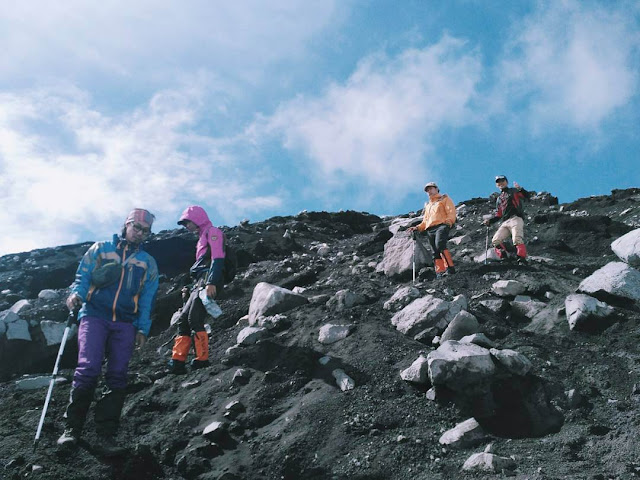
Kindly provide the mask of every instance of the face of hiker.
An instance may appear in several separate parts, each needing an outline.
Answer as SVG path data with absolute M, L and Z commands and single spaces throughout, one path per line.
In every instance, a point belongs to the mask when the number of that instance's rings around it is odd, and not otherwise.
M 499 179 L 501 180 L 496 180 L 496 186 L 499 190 L 503 190 L 508 187 L 508 183 L 506 179 Z
M 146 225 L 139 222 L 128 222 L 126 225 L 125 239 L 129 242 L 133 244 L 140 244 L 147 238 L 150 233 L 150 227 Z
M 183 226 L 190 232 L 194 233 L 198 232 L 199 229 L 197 225 L 193 222 L 189 220 L 184 220 L 182 223 Z
M 426 191 L 429 196 L 429 197 L 433 197 L 433 196 L 438 194 L 438 188 L 433 186 L 431 186 L 426 188 Z

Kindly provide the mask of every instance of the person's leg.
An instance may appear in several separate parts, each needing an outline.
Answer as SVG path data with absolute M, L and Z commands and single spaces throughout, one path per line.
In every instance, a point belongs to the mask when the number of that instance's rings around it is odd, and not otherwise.
M 447 274 L 455 273 L 455 269 L 451 253 L 450 252 L 447 247 L 447 243 L 449 238 L 449 234 L 450 228 L 446 225 L 442 225 L 437 228 L 436 234 L 436 245 L 439 251 L 445 267 Z
M 510 228 L 504 224 L 507 222 L 503 222 L 498 229 L 494 235 L 492 239 L 492 243 L 498 256 L 502 260 L 508 257 L 507 251 L 503 243 L 507 239 L 510 237 L 511 233 Z
M 511 230 L 513 243 L 516 248 L 516 253 L 519 261 L 523 262 L 526 261 L 527 254 L 526 247 L 524 243 L 524 220 L 520 217 L 514 217 L 513 225 Z
M 191 345 L 191 326 L 189 322 L 189 313 L 194 302 L 197 298 L 197 288 L 190 292 L 190 296 L 182 309 L 178 322 L 178 333 L 175 339 L 172 351 L 172 358 L 169 364 L 171 373 L 181 374 L 186 373 L 185 364 Z
M 76 443 L 82 432 L 101 370 L 108 331 L 105 320 L 93 317 L 83 317 L 78 328 L 78 360 L 72 384 L 68 406 L 64 414 L 66 430 L 58 440 L 59 445 L 71 444 Z
M 429 242 L 431 248 L 433 253 L 434 263 L 435 272 L 437 277 L 441 276 L 445 271 L 446 269 L 444 261 L 441 257 L 441 253 L 438 248 L 437 237 L 437 228 L 431 228 L 426 231 Z
M 189 322 L 194 332 L 194 341 L 195 357 L 191 364 L 193 368 L 201 368 L 209 365 L 208 357 L 209 355 L 209 338 L 204 326 L 204 321 L 207 315 L 206 309 L 198 296 L 192 303 L 189 312 Z
M 117 433 L 120 417 L 126 394 L 128 365 L 135 346 L 136 329 L 132 324 L 120 322 L 109 322 L 110 331 L 107 341 L 108 358 L 107 363 L 107 368 L 105 376 L 106 388 L 96 405 L 95 412 L 96 432 L 102 436 L 113 436 Z

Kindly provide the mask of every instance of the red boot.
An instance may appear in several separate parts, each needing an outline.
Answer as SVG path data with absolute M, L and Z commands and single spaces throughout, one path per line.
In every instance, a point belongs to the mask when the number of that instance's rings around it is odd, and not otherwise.
M 517 259 L 518 263 L 522 264 L 526 264 L 526 261 L 527 253 L 525 244 L 518 244 L 517 246 L 516 244 Z

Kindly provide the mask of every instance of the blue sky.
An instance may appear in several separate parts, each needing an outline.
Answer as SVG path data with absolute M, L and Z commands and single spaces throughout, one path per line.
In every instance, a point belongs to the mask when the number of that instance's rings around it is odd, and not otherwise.
M 457 202 L 492 193 L 494 174 L 505 174 L 528 189 L 551 192 L 563 202 L 640 185 L 640 8 L 638 1 L 516 1 L 468 0 L 448 1 L 333 0 L 215 1 L 119 0 L 4 2 L 0 15 L 0 161 L 0 219 L 5 229 L 0 241 L 0 254 L 106 238 L 118 230 L 131 207 L 146 207 L 158 216 L 154 230 L 173 228 L 181 211 L 191 203 L 204 206 L 216 225 L 233 225 L 246 218 L 252 221 L 309 210 L 354 209 L 379 214 L 398 214 L 422 208 L 425 182 L 434 181 Z

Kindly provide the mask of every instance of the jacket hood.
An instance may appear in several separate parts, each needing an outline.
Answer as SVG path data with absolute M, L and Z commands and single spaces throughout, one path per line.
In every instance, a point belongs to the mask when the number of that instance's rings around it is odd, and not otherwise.
M 189 220 L 196 224 L 200 229 L 212 224 L 207 214 L 203 208 L 199 206 L 188 206 L 183 212 L 178 222 L 177 223 L 181 225 L 184 220 Z

